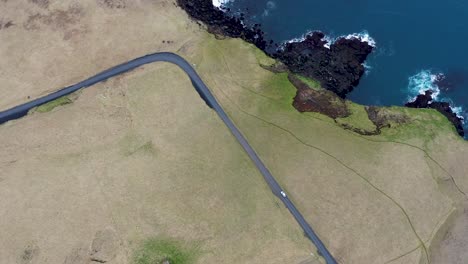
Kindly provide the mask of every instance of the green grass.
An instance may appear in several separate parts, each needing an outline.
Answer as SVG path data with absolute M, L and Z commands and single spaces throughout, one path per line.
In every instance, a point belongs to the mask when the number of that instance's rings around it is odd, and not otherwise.
M 272 113 L 279 110 L 284 110 L 289 111 L 293 108 L 292 103 L 295 96 L 297 90 L 288 79 L 288 73 L 271 73 L 269 78 L 267 78 L 261 83 L 260 87 L 262 87 L 258 93 L 265 97 L 270 98 L 269 100 L 263 100 L 262 103 L 256 102 L 255 104 L 258 112 L 265 112 Z
M 196 249 L 192 247 L 188 247 L 181 242 L 175 240 L 167 239 L 149 239 L 144 242 L 140 249 L 135 252 L 133 264 L 160 264 L 167 260 L 172 264 L 188 264 L 195 263 L 198 253 Z
M 251 47 L 252 52 L 255 56 L 259 65 L 267 66 L 271 66 L 276 63 L 275 59 L 272 58 L 265 54 L 265 52 L 259 49 L 253 45 L 249 45 L 250 49 Z
M 130 156 L 139 152 L 151 155 L 157 155 L 159 151 L 155 147 L 152 141 L 148 141 L 144 138 L 134 133 L 129 133 L 123 137 L 119 142 L 119 146 L 121 150 L 126 157 Z
M 377 128 L 376 127 L 373 123 L 368 117 L 367 112 L 364 106 L 362 105 L 357 104 L 350 101 L 347 101 L 347 106 L 351 113 L 348 117 L 343 118 L 339 118 L 338 117 L 337 122 L 341 124 L 346 124 L 351 126 L 355 128 L 361 129 L 371 132 L 369 131 L 373 131 Z
M 456 130 L 452 123 L 444 116 L 435 109 L 417 109 L 402 107 L 390 107 L 384 109 L 390 112 L 401 113 L 407 115 L 411 119 L 408 123 L 400 125 L 394 125 L 390 128 L 386 128 L 382 129 L 382 136 L 389 140 L 403 140 L 413 138 L 419 138 L 427 141 L 432 139 L 435 135 L 443 133 L 452 133 L 456 135 Z
M 294 75 L 303 82 L 305 83 L 311 88 L 315 90 L 321 90 L 322 88 L 319 82 L 316 80 L 306 77 L 299 75 Z
M 293 99 L 295 96 L 297 90 L 289 80 L 288 77 L 288 73 L 276 73 L 271 75 L 273 76 L 267 80 L 263 85 L 265 87 L 265 91 L 267 96 L 272 96 L 277 99 L 288 103 L 292 103 Z
M 42 113 L 49 112 L 55 108 L 59 106 L 60 106 L 72 103 L 72 101 L 68 96 L 64 96 L 49 102 L 45 104 L 41 105 L 36 108 L 36 111 Z

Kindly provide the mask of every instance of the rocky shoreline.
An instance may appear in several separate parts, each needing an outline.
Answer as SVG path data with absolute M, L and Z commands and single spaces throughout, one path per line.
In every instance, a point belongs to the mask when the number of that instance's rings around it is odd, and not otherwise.
M 271 55 L 286 65 L 293 72 L 319 81 L 322 87 L 335 93 L 342 98 L 352 91 L 354 87 L 358 85 L 360 79 L 365 72 L 364 63 L 368 55 L 372 52 L 373 48 L 369 43 L 364 42 L 357 38 L 352 38 L 348 39 L 343 37 L 338 39 L 327 47 L 327 41 L 323 39 L 326 37 L 322 32 L 314 32 L 304 37 L 303 41 L 286 43 L 281 49 Z
M 266 50 L 267 46 L 271 46 L 273 42 L 268 43 L 264 38 L 264 34 L 259 24 L 255 24 L 252 28 L 245 27 L 242 22 L 242 18 L 231 17 L 221 10 L 213 6 L 212 0 L 177 0 L 178 5 L 183 9 L 194 19 L 202 22 L 207 26 L 210 33 L 222 35 L 235 38 L 240 38 L 248 42 L 253 44 L 262 50 Z
M 449 102 L 434 101 L 433 96 L 432 98 L 433 92 L 430 90 L 426 90 L 425 94 L 421 94 L 416 97 L 414 101 L 405 104 L 406 107 L 417 108 L 430 108 L 438 110 L 441 113 L 455 126 L 457 132 L 460 136 L 464 137 L 464 131 L 463 127 L 462 118 L 458 117 L 453 111 L 450 106 Z
M 261 29 L 261 25 L 256 24 L 251 28 L 244 26 L 242 13 L 239 18 L 227 15 L 226 12 L 214 7 L 211 0 L 177 0 L 179 6 L 183 9 L 193 18 L 206 24 L 209 32 L 235 38 L 241 38 L 246 41 L 255 45 L 269 55 L 285 64 L 291 72 L 315 79 L 320 82 L 323 88 L 334 92 L 338 95 L 343 98 L 357 86 L 361 77 L 365 73 L 365 69 L 363 65 L 368 55 L 372 52 L 373 48 L 369 43 L 364 42 L 357 38 L 347 38 L 343 37 L 338 39 L 332 43 L 328 43 L 324 39 L 325 35 L 321 32 L 313 32 L 305 37 L 303 41 L 286 43 L 278 49 L 279 43 L 275 43 L 271 40 L 266 40 L 264 32 Z
M 238 17 L 231 17 L 224 11 L 212 5 L 212 0 L 177 0 L 178 5 L 184 10 L 195 20 L 203 22 L 207 27 L 209 32 L 218 35 L 242 39 L 253 44 L 271 57 L 276 59 L 284 64 L 290 72 L 317 80 L 323 88 L 333 92 L 343 99 L 359 84 L 360 79 L 365 72 L 364 63 L 368 55 L 372 52 L 374 47 L 367 42 L 355 37 L 349 38 L 342 37 L 331 43 L 326 42 L 324 33 L 318 31 L 310 33 L 301 40 L 296 42 L 288 42 L 282 45 L 266 39 L 260 25 L 256 24 L 250 28 L 243 25 L 244 15 L 242 14 Z M 454 113 L 447 102 L 432 101 L 432 92 L 422 95 L 418 95 L 415 101 L 405 104 L 406 107 L 421 108 L 435 108 L 452 122 L 460 136 L 464 137 L 464 132 L 461 118 Z M 309 104 L 303 104 L 301 110 L 312 109 Z M 296 96 L 295 101 L 300 97 Z M 298 108 L 299 104 L 294 106 Z

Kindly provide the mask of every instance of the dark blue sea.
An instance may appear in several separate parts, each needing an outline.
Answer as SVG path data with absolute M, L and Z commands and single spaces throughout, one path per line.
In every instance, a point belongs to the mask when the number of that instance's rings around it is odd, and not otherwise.
M 376 48 L 366 62 L 367 70 L 359 85 L 347 98 L 356 102 L 368 105 L 402 105 L 424 90 L 431 89 L 438 93 L 437 100 L 451 102 L 456 113 L 465 118 L 465 130 L 468 135 L 468 1 L 464 0 L 379 0 L 271 0 L 234 0 L 225 4 L 234 12 L 244 12 L 247 23 L 261 23 L 267 39 L 272 39 L 281 42 L 297 38 L 310 31 L 319 30 L 325 33 L 332 40 L 337 37 L 357 33 L 375 40 Z M 434 82 L 437 78 L 442 79 L 441 83 Z

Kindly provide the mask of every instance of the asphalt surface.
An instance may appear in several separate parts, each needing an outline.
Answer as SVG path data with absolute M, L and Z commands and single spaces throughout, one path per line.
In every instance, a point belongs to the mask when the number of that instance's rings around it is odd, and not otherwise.
M 263 176 L 273 192 L 285 205 L 296 220 L 303 230 L 305 235 L 312 241 L 318 250 L 319 254 L 326 260 L 327 264 L 335 264 L 337 263 L 323 243 L 292 202 L 286 195 L 282 195 L 283 190 L 255 152 L 243 135 L 236 127 L 219 104 L 208 88 L 190 64 L 180 56 L 173 53 L 163 52 L 161 53 L 156 53 L 137 58 L 109 69 L 74 85 L 66 87 L 58 91 L 2 112 L 0 112 L 0 124 L 19 118 L 27 114 L 30 109 L 38 106 L 92 85 L 136 68 L 142 65 L 159 61 L 169 62 L 177 65 L 184 70 L 191 80 L 194 87 L 207 105 L 216 111 L 216 112 L 249 156 Z

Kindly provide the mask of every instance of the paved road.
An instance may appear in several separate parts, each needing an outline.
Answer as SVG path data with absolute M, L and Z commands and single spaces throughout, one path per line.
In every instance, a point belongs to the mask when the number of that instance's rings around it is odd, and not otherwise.
M 219 116 L 247 153 L 261 173 L 275 195 L 280 198 L 302 228 L 305 234 L 315 245 L 328 264 L 335 264 L 337 263 L 325 246 L 292 202 L 286 195 L 282 195 L 283 191 L 280 186 L 260 159 L 256 153 L 241 133 L 236 127 L 219 104 L 208 88 L 190 64 L 184 59 L 176 54 L 163 52 L 164 53 L 156 53 L 144 56 L 119 65 L 102 72 L 90 78 L 71 86 L 62 89 L 56 92 L 2 112 L 0 112 L 0 124 L 26 115 L 30 109 L 81 89 L 92 85 L 136 68 L 142 65 L 158 61 L 163 61 L 173 63 L 182 68 L 190 78 L 194 87 L 208 106 L 215 110 Z

